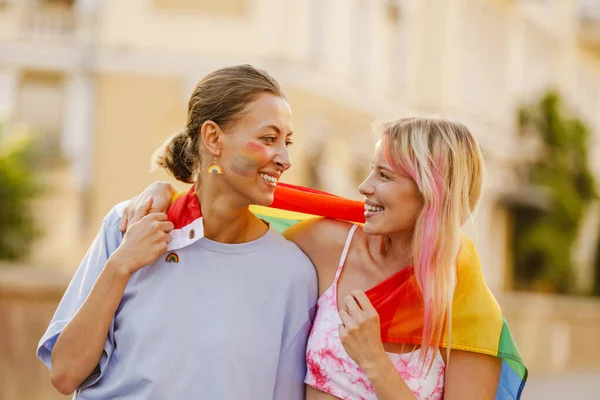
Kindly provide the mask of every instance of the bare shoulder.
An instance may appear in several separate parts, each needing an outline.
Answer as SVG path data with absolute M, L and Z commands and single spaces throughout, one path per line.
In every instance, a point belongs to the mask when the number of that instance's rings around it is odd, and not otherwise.
M 346 222 L 323 218 L 315 218 L 300 222 L 289 228 L 283 233 L 286 238 L 295 243 L 305 252 L 311 252 L 318 248 L 322 249 L 327 248 L 330 250 L 338 246 L 343 246 L 349 230 L 352 225 Z
M 284 236 L 289 240 L 293 242 L 310 258 L 318 272 L 333 266 L 335 268 L 337 261 L 343 249 L 351 224 L 347 222 L 322 218 L 316 218 L 300 222 L 285 231 Z

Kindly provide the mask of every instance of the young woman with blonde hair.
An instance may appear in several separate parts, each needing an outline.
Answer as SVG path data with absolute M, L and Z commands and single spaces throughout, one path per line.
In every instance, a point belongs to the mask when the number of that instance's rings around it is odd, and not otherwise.
M 464 246 L 473 246 L 461 235 L 461 227 L 474 214 L 481 196 L 483 173 L 483 159 L 475 138 L 463 124 L 440 118 L 401 118 L 382 126 L 373 159 L 373 170 L 359 188 L 365 199 L 365 225 L 361 226 L 331 219 L 319 219 L 300 222 L 285 232 L 285 236 L 299 246 L 309 257 L 316 268 L 319 286 L 318 309 L 307 346 L 307 400 L 323 400 L 331 398 L 354 399 L 495 399 L 503 361 L 495 356 L 448 347 L 442 349 L 441 344 L 451 343 L 453 300 L 457 283 L 459 253 Z M 395 301 L 394 284 L 407 276 L 414 277 L 415 290 L 422 302 L 418 309 L 408 311 L 422 316 L 422 324 L 417 327 L 421 341 L 412 343 L 382 343 L 380 317 L 365 293 L 377 289 L 384 300 Z M 167 184 L 153 184 L 129 206 L 127 211 L 132 219 L 138 204 L 151 197 L 161 204 L 167 204 L 174 189 Z
M 310 387 L 307 398 L 315 400 L 336 396 L 342 398 L 417 399 L 494 399 L 502 362 L 495 357 L 455 350 L 441 351 L 438 344 L 452 319 L 452 301 L 456 284 L 458 254 L 461 246 L 461 227 L 471 216 L 478 204 L 481 195 L 483 164 L 481 153 L 473 136 L 464 125 L 444 119 L 434 118 L 406 118 L 382 125 L 373 160 L 373 170 L 359 189 L 365 200 L 365 223 L 363 227 L 325 219 L 297 224 L 285 235 L 303 249 L 316 266 L 319 279 L 318 311 L 307 349 L 308 372 L 306 382 Z M 364 292 L 408 271 L 413 273 L 423 299 L 423 318 L 422 341 L 416 348 L 405 344 L 382 343 L 378 315 Z M 333 251 L 322 251 L 325 246 Z

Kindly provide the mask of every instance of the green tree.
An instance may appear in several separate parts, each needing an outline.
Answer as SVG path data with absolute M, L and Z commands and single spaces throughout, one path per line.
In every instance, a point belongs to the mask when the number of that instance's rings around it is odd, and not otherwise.
M 36 228 L 34 219 L 30 208 L 32 199 L 41 192 L 41 186 L 36 180 L 36 153 L 34 143 L 30 137 L 24 136 L 10 138 L 0 124 L 0 259 L 11 260 L 23 259 L 28 253 L 28 249 L 39 233 Z
M 514 239 L 516 280 L 523 286 L 530 288 L 541 287 L 551 291 L 567 292 L 572 290 L 572 274 L 571 270 L 572 248 L 587 207 L 596 196 L 596 192 L 594 178 L 589 168 L 588 151 L 589 134 L 587 128 L 583 122 L 568 115 L 565 111 L 558 93 L 550 92 L 543 96 L 536 106 L 520 110 L 519 119 L 521 131 L 536 135 L 542 144 L 541 156 L 528 169 L 529 184 L 543 187 L 550 196 L 550 208 L 543 210 L 523 209 L 517 210 L 515 225 L 516 230 Z

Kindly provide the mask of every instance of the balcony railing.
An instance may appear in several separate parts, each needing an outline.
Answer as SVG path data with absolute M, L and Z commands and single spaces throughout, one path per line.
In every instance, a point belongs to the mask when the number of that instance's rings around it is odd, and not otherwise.
M 67 42 L 72 42 L 77 34 L 77 21 L 76 16 L 71 9 L 63 8 L 50 9 L 40 8 L 33 8 L 24 12 L 20 29 L 20 39 L 28 41 Z

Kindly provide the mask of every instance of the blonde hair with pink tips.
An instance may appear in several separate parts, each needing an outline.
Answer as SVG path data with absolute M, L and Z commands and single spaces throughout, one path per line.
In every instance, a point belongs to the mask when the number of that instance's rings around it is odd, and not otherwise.
M 421 361 L 425 367 L 425 357 L 430 349 L 439 350 L 441 342 L 450 343 L 452 312 L 452 301 L 456 284 L 456 264 L 461 242 L 461 227 L 474 213 L 481 197 L 483 174 L 483 157 L 474 137 L 465 125 L 442 118 L 415 117 L 401 119 L 382 125 L 382 149 L 387 162 L 397 172 L 409 175 L 416 183 L 423 197 L 424 205 L 416 219 L 413 236 L 413 262 L 416 280 L 424 301 L 424 323 L 421 347 Z

